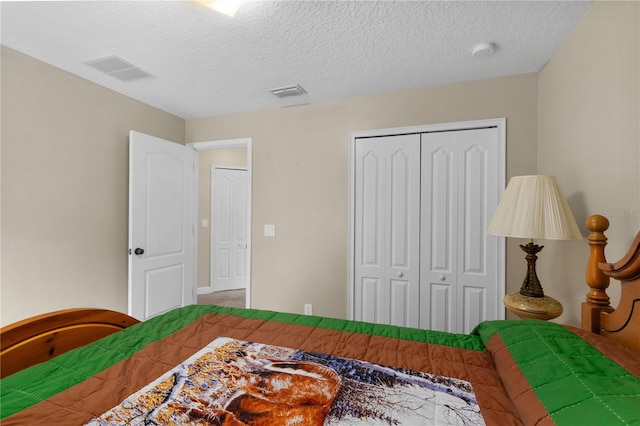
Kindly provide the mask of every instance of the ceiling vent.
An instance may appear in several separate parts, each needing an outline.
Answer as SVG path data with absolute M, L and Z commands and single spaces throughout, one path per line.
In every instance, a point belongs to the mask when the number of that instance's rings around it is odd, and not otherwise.
M 282 98 L 294 96 L 298 96 L 303 95 L 307 93 L 301 86 L 297 85 L 283 87 L 275 89 L 271 89 L 270 92 L 275 96 Z
M 105 73 L 122 81 L 126 82 L 153 77 L 151 74 L 114 55 L 113 55 L 84 62 L 85 64 Z

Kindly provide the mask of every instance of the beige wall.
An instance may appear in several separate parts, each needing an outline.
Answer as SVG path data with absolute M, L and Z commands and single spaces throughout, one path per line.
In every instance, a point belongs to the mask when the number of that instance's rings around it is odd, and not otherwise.
M 539 118 L 538 169 L 540 173 L 555 174 L 560 182 L 585 236 L 589 235 L 583 223 L 589 215 L 600 214 L 608 217 L 610 224 L 607 258 L 611 261 L 617 261 L 626 253 L 640 224 L 640 188 L 639 159 L 640 133 L 638 127 L 640 116 L 640 55 L 639 33 L 640 13 L 638 2 L 603 2 L 595 4 L 545 67 L 539 75 Z M 538 274 L 546 290 L 563 303 L 565 312 L 557 321 L 572 324 L 580 323 L 580 304 L 587 292 L 584 282 L 584 269 L 588 252 L 586 241 L 566 242 L 547 243 L 539 262 Z M 619 296 L 619 287 L 612 284 L 610 293 L 615 304 Z
M 507 117 L 507 175 L 535 173 L 537 152 L 537 75 L 524 75 L 394 93 L 315 103 L 309 105 L 220 116 L 186 121 L 186 141 L 191 142 L 251 136 L 253 143 L 253 209 L 252 307 L 302 313 L 304 303 L 313 303 L 314 314 L 337 317 L 347 317 L 349 172 L 349 132 L 372 129 L 503 117 Z M 509 265 L 507 279 L 510 290 L 517 288 L 521 281 L 521 266 L 518 262 L 516 271 Z M 264 238 L 262 228 L 267 223 L 276 225 L 276 238 Z M 508 254 L 520 249 L 509 243 Z
M 640 209 L 639 145 L 638 28 L 640 13 L 637 2 L 597 2 L 541 73 L 318 103 L 310 105 L 198 119 L 187 122 L 5 48 L 2 52 L 2 260 L 1 323 L 50 310 L 84 305 L 126 310 L 127 186 L 127 132 L 132 129 L 181 142 L 253 137 L 253 307 L 302 312 L 304 303 L 314 303 L 314 314 L 341 317 L 347 316 L 349 131 L 503 117 L 507 117 L 507 176 L 537 173 L 556 174 L 580 223 L 591 213 L 609 214 L 611 222 L 609 257 L 617 260 L 626 250 L 640 219 L 635 213 Z M 579 321 L 579 305 L 586 291 L 582 272 L 587 254 L 586 241 L 545 243 L 537 271 L 548 293 L 564 302 L 566 313 L 558 320 L 576 325 Z M 517 291 L 524 275 L 524 259 L 516 240 L 507 242 L 507 291 Z M 263 238 L 262 227 L 266 222 L 277 225 L 276 238 Z
M 127 312 L 128 149 L 128 131 L 133 130 L 184 143 L 185 121 L 2 46 L 2 168 L 2 250 L 1 323 L 6 324 L 25 317 L 57 309 L 86 306 L 109 308 Z
M 210 283 L 210 259 L 211 213 L 211 166 L 224 166 L 247 167 L 247 148 L 228 148 L 226 149 L 219 149 L 203 150 L 198 152 L 199 187 L 198 194 L 198 262 L 197 281 L 198 287 L 209 287 Z M 202 228 L 202 220 L 206 220 L 210 223 L 208 228 Z
M 610 261 L 617 261 L 625 254 L 640 226 L 640 134 L 639 130 L 640 114 L 640 33 L 640 3 L 604 1 L 595 4 L 545 67 L 539 74 L 539 116 L 538 169 L 540 173 L 556 175 L 586 237 L 585 218 L 592 214 L 607 215 L 610 222 L 609 241 L 607 256 Z M 587 291 L 583 272 L 588 254 L 586 240 L 571 242 L 546 242 L 546 247 L 540 255 L 538 273 L 545 290 L 563 303 L 565 312 L 557 321 L 572 324 L 580 324 L 580 303 Z M 619 288 L 612 284 L 610 293 L 617 303 Z

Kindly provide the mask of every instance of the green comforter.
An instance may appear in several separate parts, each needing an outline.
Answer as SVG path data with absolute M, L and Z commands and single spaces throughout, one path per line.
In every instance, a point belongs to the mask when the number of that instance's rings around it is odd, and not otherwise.
M 388 337 L 483 352 L 489 351 L 494 359 L 498 373 L 522 420 L 526 425 L 528 404 L 540 404 L 556 424 L 569 425 L 590 425 L 640 424 L 640 380 L 637 372 L 617 360 L 635 356 L 637 362 L 637 354 L 623 349 L 615 360 L 608 357 L 570 329 L 553 323 L 537 321 L 494 321 L 482 323 L 469 335 L 454 334 L 326 318 L 247 309 L 237 309 L 203 305 L 181 308 L 139 324 L 79 349 L 64 354 L 50 361 L 17 373 L 0 381 L 0 418 L 5 418 L 83 381 L 90 377 L 127 358 L 147 345 L 182 329 L 200 317 L 212 313 L 291 324 L 299 324 L 317 328 Z

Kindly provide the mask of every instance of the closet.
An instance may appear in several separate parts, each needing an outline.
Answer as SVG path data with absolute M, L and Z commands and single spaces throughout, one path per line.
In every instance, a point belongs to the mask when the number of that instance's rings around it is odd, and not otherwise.
M 468 333 L 482 320 L 504 318 L 501 299 L 504 294 L 504 269 L 503 240 L 486 234 L 486 228 L 504 187 L 504 119 L 356 133 L 352 134 L 352 220 L 350 316 L 357 320 L 454 332 Z

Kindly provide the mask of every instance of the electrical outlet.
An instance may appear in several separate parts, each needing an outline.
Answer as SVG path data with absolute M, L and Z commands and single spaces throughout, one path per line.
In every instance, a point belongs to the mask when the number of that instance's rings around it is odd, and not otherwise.
M 312 304 L 305 304 L 304 307 L 304 314 L 307 315 L 312 315 Z

